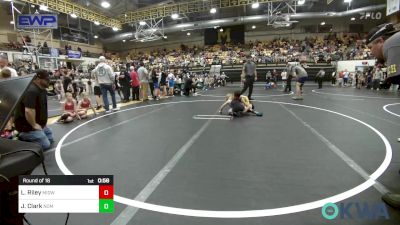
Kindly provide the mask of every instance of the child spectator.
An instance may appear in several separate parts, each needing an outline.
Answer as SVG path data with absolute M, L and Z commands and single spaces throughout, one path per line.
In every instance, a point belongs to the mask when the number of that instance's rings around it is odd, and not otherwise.
M 60 118 L 59 121 L 59 122 L 64 123 L 69 123 L 73 121 L 75 117 L 78 117 L 78 119 L 81 119 L 79 115 L 77 113 L 77 108 L 76 103 L 74 99 L 72 94 L 68 92 L 67 94 L 66 92 L 66 99 L 65 103 L 62 104 L 62 109 L 63 113 Z
M 83 96 L 82 100 L 79 101 L 78 106 L 77 114 L 79 115 L 81 119 L 86 119 L 88 117 L 87 112 L 89 109 L 90 108 L 93 112 L 94 115 L 96 115 L 96 112 L 94 108 L 91 103 L 91 100 L 89 98 L 88 92 L 87 94 L 86 92 L 82 94 Z

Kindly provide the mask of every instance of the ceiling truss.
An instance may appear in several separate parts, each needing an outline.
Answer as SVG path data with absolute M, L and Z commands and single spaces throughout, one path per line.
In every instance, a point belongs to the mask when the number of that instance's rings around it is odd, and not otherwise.
M 212 8 L 226 8 L 244 6 L 252 4 L 257 2 L 261 4 L 263 3 L 280 2 L 289 2 L 289 0 L 205 0 L 201 1 L 197 0 L 192 0 L 192 1 L 176 3 L 164 5 L 141 9 L 135 11 L 129 12 L 119 16 L 118 19 L 123 23 L 132 23 L 141 21 L 146 20 L 166 17 L 171 15 L 175 13 L 182 14 L 187 14 L 208 11 Z

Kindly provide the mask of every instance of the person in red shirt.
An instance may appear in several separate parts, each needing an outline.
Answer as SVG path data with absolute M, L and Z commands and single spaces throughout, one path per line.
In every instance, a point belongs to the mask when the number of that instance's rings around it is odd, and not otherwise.
M 135 70 L 134 66 L 131 66 L 130 69 L 131 82 L 132 90 L 132 100 L 140 101 L 139 100 L 139 95 L 140 83 L 138 75 L 136 71 Z
M 68 92 L 67 94 L 66 92 L 66 100 L 64 104 L 62 104 L 62 109 L 63 113 L 60 118 L 59 122 L 64 123 L 69 123 L 73 121 L 75 117 L 78 117 L 78 119 L 81 119 L 79 115 L 77 113 L 77 109 L 75 100 L 73 98 L 72 94 Z
M 80 102 L 79 100 L 77 114 L 79 115 L 81 119 L 86 119 L 88 117 L 87 112 L 89 109 L 90 108 L 93 112 L 94 115 L 96 115 L 96 111 L 95 110 L 91 103 L 91 99 L 90 101 L 89 96 L 87 92 L 83 93 L 83 98 Z

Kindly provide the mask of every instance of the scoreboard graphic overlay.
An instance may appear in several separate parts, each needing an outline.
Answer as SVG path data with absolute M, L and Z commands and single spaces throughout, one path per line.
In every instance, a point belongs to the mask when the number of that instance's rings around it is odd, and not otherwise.
M 114 202 L 113 198 L 114 194 L 113 175 L 78 175 L 32 176 L 19 176 L 19 213 L 114 213 Z

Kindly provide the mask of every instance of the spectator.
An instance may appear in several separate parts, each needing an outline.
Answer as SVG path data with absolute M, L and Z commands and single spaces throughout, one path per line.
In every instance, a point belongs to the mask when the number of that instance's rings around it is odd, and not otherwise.
M 57 98 L 60 103 L 61 103 L 62 99 L 63 100 L 65 93 L 63 89 L 63 86 L 60 80 L 57 80 L 54 86 L 54 90 L 57 95 Z
M 122 86 L 122 90 L 124 98 L 122 102 L 128 102 L 130 101 L 130 97 L 131 89 L 130 91 L 131 83 L 130 85 L 131 81 L 130 75 L 127 69 L 125 67 L 120 74 L 118 78 L 119 80 L 120 85 Z
M 287 77 L 286 86 L 284 90 L 284 92 L 289 92 L 289 94 L 292 90 L 291 89 L 291 85 L 293 76 L 291 72 L 289 71 L 287 72 L 285 73 L 287 73 Z
M 15 69 L 12 68 L 8 66 L 9 62 L 8 61 L 8 57 L 5 55 L 0 55 L 0 71 L 4 69 L 8 69 L 11 73 L 11 77 L 18 77 L 18 75 Z
M 91 82 L 90 76 L 87 82 L 88 92 L 88 93 L 90 97 L 93 93 L 92 80 Z
M 284 70 L 281 72 L 282 84 L 282 89 L 285 90 L 286 88 L 285 89 L 286 84 L 285 86 L 287 79 L 287 72 L 288 71 Z
M 47 71 L 43 70 L 37 70 L 34 79 L 32 83 L 29 87 L 23 99 L 18 106 L 16 110 L 15 117 L 15 125 L 18 132 L 20 132 L 19 139 L 23 141 L 34 142 L 38 143 L 42 146 L 43 150 L 48 150 L 53 142 L 54 142 L 51 130 L 46 126 L 48 117 L 47 102 L 47 93 L 46 89 L 49 85 L 49 76 Z
M 322 68 L 317 74 L 316 76 L 318 84 L 318 89 L 322 89 L 322 85 L 325 74 L 325 72 Z
M 373 90 L 377 90 L 379 91 L 381 79 L 383 78 L 383 73 L 380 67 L 376 67 L 373 77 Z
M 97 79 L 95 77 L 95 70 L 92 70 L 91 72 L 91 76 L 94 80 L 95 82 L 94 89 L 94 93 L 96 101 L 97 106 L 96 109 L 97 110 L 101 109 L 103 106 L 103 102 L 102 95 L 101 91 L 100 86 Z
M 11 71 L 7 68 L 3 69 L 0 71 L 0 79 L 6 79 L 11 77 Z
M 175 78 L 174 73 L 173 75 L 172 70 L 170 70 L 170 73 L 169 73 L 167 78 L 168 82 L 169 91 L 169 95 L 172 96 L 174 95 Z
M 334 72 L 336 71 L 332 72 L 331 77 L 331 86 L 335 86 L 336 84 L 336 78 L 337 80 L 336 76 L 336 72 Z
M 345 71 L 343 73 L 343 85 L 346 86 L 347 86 L 349 78 L 349 73 L 346 68 Z
M 140 87 L 140 83 L 138 75 L 135 70 L 134 66 L 131 66 L 130 69 L 131 84 L 132 88 L 132 100 L 140 101 L 139 93 Z
M 144 63 L 142 62 L 140 62 L 140 66 L 137 72 L 139 77 L 140 83 L 140 89 L 142 96 L 142 100 L 144 101 L 148 100 L 148 89 L 149 81 L 148 79 L 149 75 L 148 70 L 144 67 Z
M 94 74 L 95 78 L 99 84 L 103 99 L 104 105 L 106 112 L 106 113 L 110 113 L 109 104 L 107 93 L 109 91 L 112 99 L 113 110 L 116 111 L 120 109 L 117 106 L 115 95 L 115 85 L 113 84 L 115 79 L 115 75 L 112 69 L 109 65 L 106 64 L 106 60 L 104 56 L 99 57 L 99 59 L 100 63 L 98 65 L 94 70 Z
M 164 71 L 163 69 L 159 69 L 160 73 L 160 89 L 162 92 L 162 97 L 164 97 L 168 94 L 166 93 L 167 91 L 167 75 Z
M 120 74 L 120 72 L 116 72 L 114 78 L 114 85 L 115 89 L 114 87 L 115 90 L 118 94 L 121 100 L 123 101 L 123 98 L 121 94 L 121 86 L 119 82 L 118 78 Z
M 159 69 L 157 68 L 153 68 L 151 75 L 151 79 L 153 84 L 154 90 L 153 95 L 155 100 L 159 100 L 160 98 L 160 85 L 159 81 L 160 77 Z

